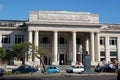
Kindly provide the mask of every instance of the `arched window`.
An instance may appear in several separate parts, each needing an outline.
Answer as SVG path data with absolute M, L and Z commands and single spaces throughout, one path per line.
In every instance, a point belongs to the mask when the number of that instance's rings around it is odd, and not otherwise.
M 66 44 L 67 43 L 65 39 L 63 38 L 65 37 L 60 37 L 59 40 L 59 44 Z
M 43 37 L 41 40 L 41 43 L 46 44 L 50 43 L 50 41 L 47 37 Z
M 79 44 L 81 43 L 81 39 L 79 38 L 77 38 L 77 42 L 76 40 L 77 44 Z

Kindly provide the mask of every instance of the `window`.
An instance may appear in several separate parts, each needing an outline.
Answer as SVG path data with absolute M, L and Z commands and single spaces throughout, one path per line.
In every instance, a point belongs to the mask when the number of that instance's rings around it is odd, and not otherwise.
M 117 37 L 110 37 L 109 40 L 110 45 L 117 45 Z
M 117 56 L 117 51 L 110 51 L 110 56 Z
M 66 42 L 67 41 L 63 38 L 65 37 L 60 37 L 59 40 L 59 44 L 65 44 Z
M 79 38 L 77 38 L 77 42 L 76 40 L 77 44 L 79 44 L 81 43 L 81 39 Z
M 15 43 L 20 43 L 24 42 L 24 35 L 15 35 Z
M 105 51 L 100 51 L 100 56 L 105 56 Z
M 3 44 L 7 44 L 10 43 L 10 35 L 2 35 L 2 42 Z
M 114 61 L 117 60 L 117 58 L 110 58 L 111 63 L 112 62 L 116 62 Z
M 105 61 L 105 58 L 100 58 L 100 61 Z
M 100 37 L 100 45 L 105 45 L 105 37 Z
M 41 41 L 41 43 L 46 44 L 50 43 L 50 41 L 47 37 L 43 37 Z

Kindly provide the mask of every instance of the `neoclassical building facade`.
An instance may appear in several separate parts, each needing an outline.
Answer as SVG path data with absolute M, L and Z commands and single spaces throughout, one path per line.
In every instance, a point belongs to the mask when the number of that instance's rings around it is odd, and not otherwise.
M 25 42 L 29 42 L 33 44 L 39 48 L 43 49 L 47 51 L 47 55 L 44 59 L 45 64 L 50 65 L 48 64 L 57 65 L 62 65 L 60 64 L 69 65 L 75 65 L 76 63 L 83 62 L 85 57 L 86 53 L 90 55 L 91 59 L 91 64 L 94 65 L 104 60 L 107 62 L 116 60 L 120 62 L 120 24 L 104 24 L 99 22 L 99 15 L 97 14 L 93 14 L 86 12 L 78 12 L 60 11 L 31 11 L 29 14 L 29 20 L 25 21 L 13 20 L 0 20 L 0 47 L 4 47 L 7 51 L 11 50 L 11 46 L 18 43 Z M 26 62 L 30 64 L 33 63 L 38 64 L 41 62 L 35 57 L 31 57 L 28 59 L 26 59 Z

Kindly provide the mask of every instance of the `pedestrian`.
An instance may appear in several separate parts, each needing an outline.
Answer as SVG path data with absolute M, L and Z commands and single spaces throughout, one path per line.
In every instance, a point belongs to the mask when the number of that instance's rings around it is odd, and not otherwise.
M 62 59 L 61 62 L 62 66 L 64 62 L 63 61 Z
M 82 62 L 79 62 L 79 65 L 82 66 L 83 66 Z
M 100 63 L 98 63 L 95 69 L 95 72 L 101 72 L 101 68 Z

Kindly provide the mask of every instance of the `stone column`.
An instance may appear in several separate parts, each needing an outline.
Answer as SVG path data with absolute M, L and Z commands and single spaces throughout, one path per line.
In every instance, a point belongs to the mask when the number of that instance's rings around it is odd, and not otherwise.
M 33 39 L 32 31 L 28 31 L 28 42 L 32 43 L 32 37 Z M 31 63 L 32 59 L 32 53 L 31 52 L 27 53 L 29 54 L 28 58 L 28 62 L 29 60 Z
M 32 39 L 33 35 L 32 37 L 32 31 L 28 31 L 28 42 L 32 43 Z
M 2 47 L 2 35 L 0 33 L 0 47 Z
M 110 47 L 109 42 L 109 36 L 106 36 L 105 39 L 105 50 L 106 48 L 105 52 L 106 58 L 106 62 L 109 62 L 110 60 L 110 54 L 109 45 Z
M 91 62 L 95 62 L 95 58 L 94 49 L 94 32 L 91 32 L 90 35 L 90 44 L 91 54 L 90 52 L 91 56 Z
M 117 40 L 117 50 L 118 48 L 117 53 L 118 62 L 120 62 L 120 37 L 118 35 Z
M 96 33 L 96 45 L 95 43 L 96 47 L 96 56 L 98 63 L 100 60 L 100 38 L 99 33 Z
M 35 31 L 35 33 L 34 37 L 35 35 L 34 40 L 34 44 L 38 51 L 39 43 L 39 31 Z M 40 60 L 36 57 L 34 57 L 34 61 L 38 61 Z M 39 61 L 39 63 L 40 63 L 40 62 Z
M 87 36 L 86 38 L 86 50 L 88 53 L 89 55 L 89 40 Z
M 73 46 L 71 47 L 73 47 L 72 60 L 72 61 L 71 65 L 75 65 L 76 63 L 76 32 L 72 32 L 72 40 Z
M 56 31 L 54 31 L 54 46 L 53 51 L 54 49 L 53 53 L 54 51 L 53 55 L 54 53 L 53 57 L 53 60 L 52 65 L 59 65 L 59 63 L 57 59 L 58 55 L 58 32 Z

